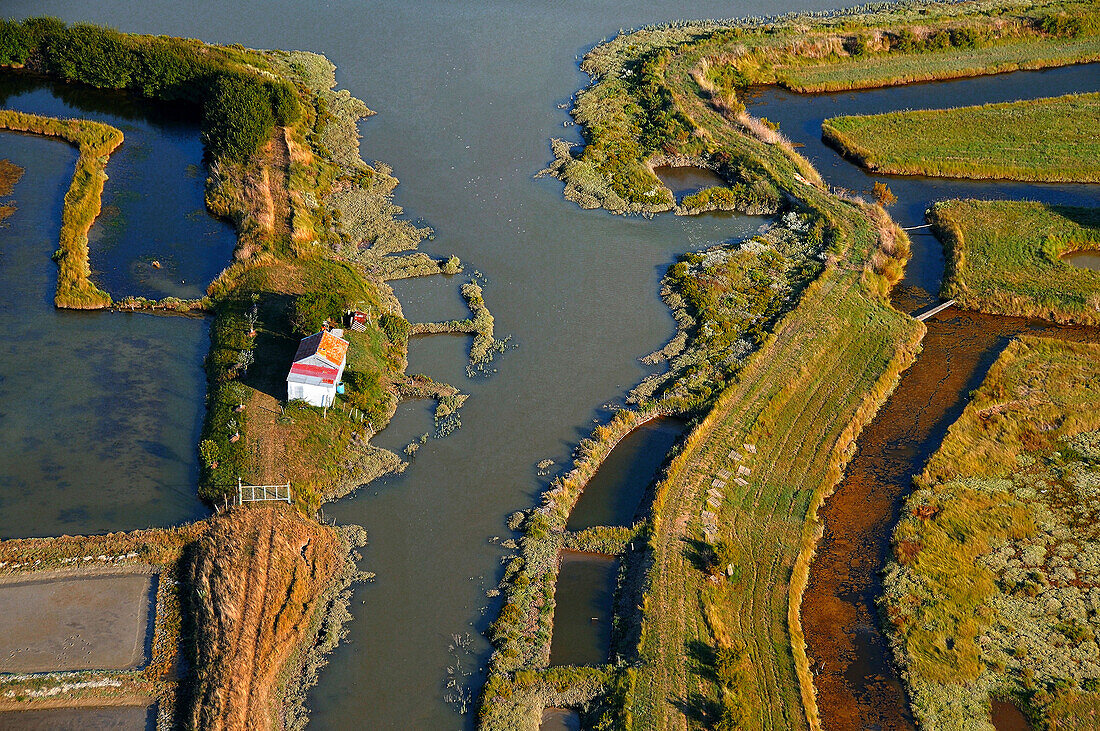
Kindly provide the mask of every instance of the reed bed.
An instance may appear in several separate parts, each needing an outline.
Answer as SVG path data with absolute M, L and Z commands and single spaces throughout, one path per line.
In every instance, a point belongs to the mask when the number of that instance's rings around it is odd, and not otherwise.
M 59 268 L 55 305 L 60 308 L 85 309 L 99 309 L 111 306 L 111 296 L 92 283 L 88 244 L 88 232 L 100 211 L 102 190 L 107 178 L 105 168 L 110 155 L 123 141 L 123 132 L 109 125 L 87 120 L 65 120 L 0 109 L 0 129 L 58 138 L 76 147 L 79 153 L 71 185 L 65 195 L 58 249 L 54 256 Z
M 945 247 L 948 259 L 942 294 L 957 301 L 960 306 L 996 314 L 1037 317 L 1067 324 L 1100 325 L 1100 272 L 1070 265 L 1061 259 L 1065 254 L 1079 250 L 1100 250 L 1100 209 L 1063 206 L 1049 206 L 1035 202 L 954 200 L 935 203 L 929 214 L 929 219 Z

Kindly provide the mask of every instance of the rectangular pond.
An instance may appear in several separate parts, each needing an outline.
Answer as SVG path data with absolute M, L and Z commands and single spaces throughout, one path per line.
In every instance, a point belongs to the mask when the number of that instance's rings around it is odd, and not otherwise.
M 120 706 L 69 708 L 0 712 L 0 731 L 82 731 L 86 729 L 140 731 L 156 729 L 156 715 L 155 706 L 135 706 Z
M 555 606 L 550 659 L 550 665 L 597 665 L 608 662 L 611 638 L 614 598 L 619 562 L 612 556 L 564 550 L 561 555 L 561 565 L 555 591 Z
M 652 481 L 667 455 L 686 427 L 686 422 L 678 418 L 667 417 L 652 420 L 635 429 L 616 445 L 595 474 L 589 481 L 569 518 L 567 528 L 577 530 L 598 525 L 627 526 L 633 523 L 646 489 Z
M 14 578 L 0 582 L 0 672 L 21 673 L 87 670 L 121 670 L 141 666 L 148 661 L 155 605 L 156 576 L 146 573 L 117 573 Z

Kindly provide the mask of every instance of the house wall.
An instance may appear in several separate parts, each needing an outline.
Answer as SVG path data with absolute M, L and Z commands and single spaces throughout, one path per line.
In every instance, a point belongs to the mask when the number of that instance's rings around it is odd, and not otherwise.
M 335 386 L 316 386 L 307 384 L 288 382 L 288 400 L 301 399 L 315 406 L 330 406 L 333 404 L 336 392 Z

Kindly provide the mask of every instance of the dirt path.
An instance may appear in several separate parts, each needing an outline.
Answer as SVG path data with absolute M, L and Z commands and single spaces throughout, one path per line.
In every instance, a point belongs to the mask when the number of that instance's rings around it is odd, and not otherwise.
M 291 506 L 236 508 L 219 518 L 203 542 L 190 573 L 199 603 L 195 610 L 198 624 L 205 629 L 199 644 L 199 674 L 191 720 L 195 726 L 212 729 L 237 729 L 268 728 L 278 709 L 275 701 L 276 683 L 285 665 L 304 639 L 319 602 L 342 563 L 340 544 L 334 531 L 300 516 Z

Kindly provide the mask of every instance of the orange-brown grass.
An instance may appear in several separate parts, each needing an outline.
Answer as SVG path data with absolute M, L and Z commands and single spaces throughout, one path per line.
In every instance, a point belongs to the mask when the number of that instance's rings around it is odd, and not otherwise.
M 918 722 L 930 728 L 979 727 L 968 725 L 987 714 L 991 695 L 1013 695 L 1052 728 L 1073 728 L 1077 718 L 1095 718 L 1100 702 L 1096 689 L 1095 654 L 1088 641 L 1100 627 L 1089 612 L 1078 616 L 1073 609 L 1100 579 L 1092 566 L 1100 541 L 1094 525 L 1100 508 L 1090 487 L 1100 483 L 1100 408 L 1100 345 L 1023 336 L 1007 347 L 923 471 L 894 534 L 895 559 L 886 572 L 884 607 L 894 630 L 895 651 L 905 673 Z
M 345 548 L 335 530 L 301 516 L 294 508 L 285 505 L 235 509 L 213 520 L 210 531 L 200 540 L 186 578 L 191 588 L 193 617 L 197 628 L 193 704 L 186 714 L 189 725 L 209 729 L 262 729 L 282 727 L 280 678 L 285 678 L 286 666 L 316 628 L 323 597 L 344 565 Z

